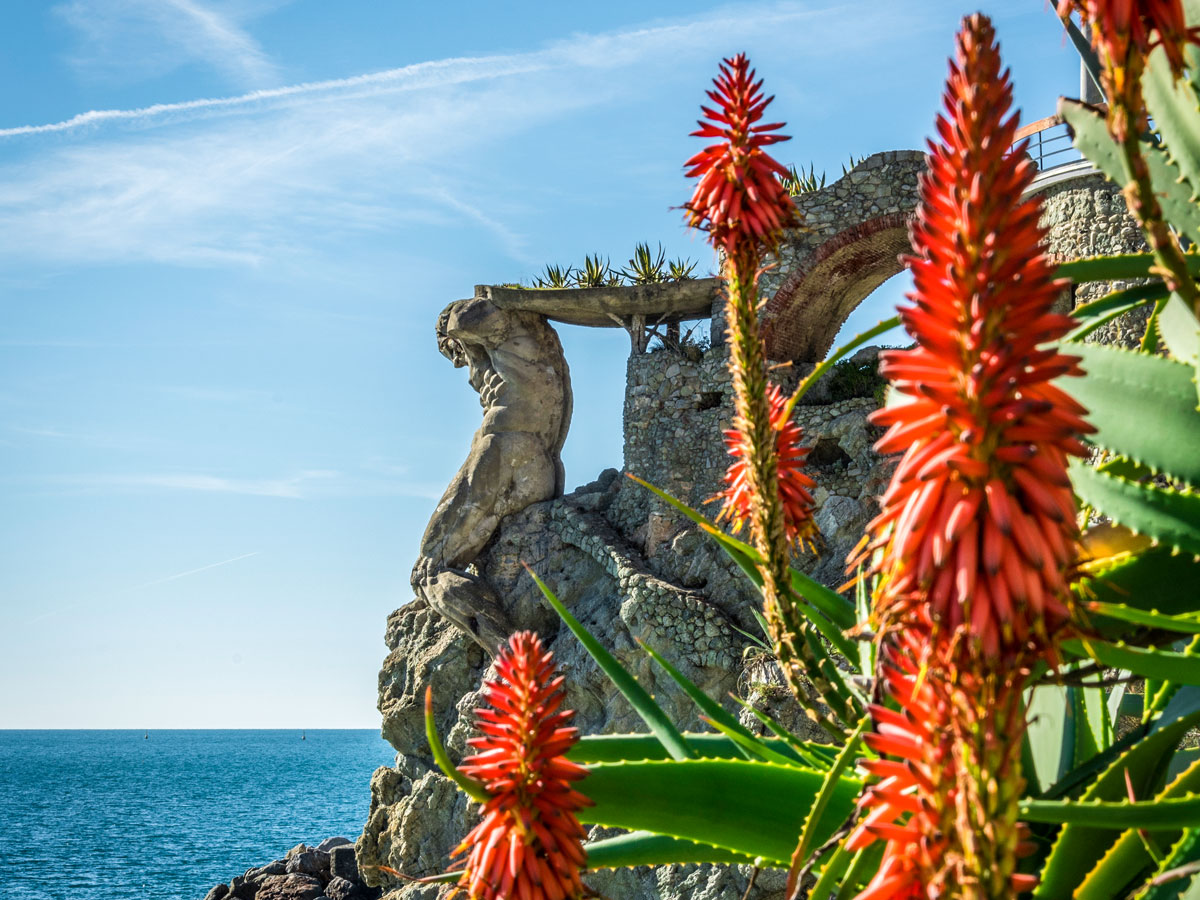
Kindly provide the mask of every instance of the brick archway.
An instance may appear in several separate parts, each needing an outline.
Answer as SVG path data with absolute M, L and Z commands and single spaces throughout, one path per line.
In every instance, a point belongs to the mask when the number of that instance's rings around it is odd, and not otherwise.
M 883 215 L 849 227 L 819 245 L 809 265 L 793 270 L 763 309 L 764 335 L 768 358 L 779 361 L 818 362 L 827 355 L 840 328 L 852 311 L 879 286 L 904 268 L 898 258 L 910 249 L 908 230 L 909 213 L 897 212 Z

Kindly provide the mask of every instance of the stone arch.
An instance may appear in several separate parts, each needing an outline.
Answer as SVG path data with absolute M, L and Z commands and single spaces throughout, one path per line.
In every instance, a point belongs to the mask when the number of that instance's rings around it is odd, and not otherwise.
M 916 151 L 888 151 L 868 157 L 830 186 L 799 196 L 796 201 L 804 226 L 788 232 L 780 247 L 778 268 L 765 273 L 760 283 L 765 295 L 771 296 L 762 313 L 767 355 L 774 361 L 816 362 L 824 358 L 848 315 L 876 288 L 903 269 L 898 257 L 909 249 L 908 222 L 917 204 L 917 178 L 924 168 L 924 154 Z
M 879 286 L 903 269 L 899 256 L 910 249 L 908 230 L 909 213 L 895 212 L 852 226 L 819 246 L 810 266 L 792 271 L 763 310 L 763 326 L 768 358 L 779 361 L 818 362 L 826 356 L 840 328 L 852 311 Z

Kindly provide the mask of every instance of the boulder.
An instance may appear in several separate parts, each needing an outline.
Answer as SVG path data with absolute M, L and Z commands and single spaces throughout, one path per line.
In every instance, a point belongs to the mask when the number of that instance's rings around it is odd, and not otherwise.
M 205 895 L 204 900 L 224 900 L 229 894 L 230 890 L 227 884 L 222 883 L 215 886 Z
M 330 873 L 335 878 L 340 878 L 354 882 L 360 881 L 359 872 L 354 845 L 348 844 L 334 847 L 330 851 Z
M 352 845 L 352 841 L 345 837 L 339 836 L 327 838 L 317 845 L 316 849 L 320 851 L 329 852 L 334 848 L 339 846 Z
M 325 888 L 326 896 L 331 900 L 359 900 L 364 897 L 365 893 L 360 885 L 355 882 L 335 876 Z
M 245 876 L 237 876 L 230 882 L 229 889 L 229 896 L 238 900 L 255 900 L 260 882 L 248 880 Z
M 329 878 L 330 856 L 328 852 L 313 848 L 306 848 L 297 852 L 298 847 L 289 852 L 286 858 L 286 874 L 307 875 L 318 877 L 323 881 Z
M 260 881 L 267 876 L 276 875 L 281 875 L 286 873 L 286 859 L 279 859 L 260 867 L 252 868 L 247 870 L 244 877 L 249 881 Z
M 324 894 L 321 881 L 313 876 L 301 874 L 287 874 L 283 875 L 269 876 L 263 880 L 259 888 L 256 900 L 316 900 Z

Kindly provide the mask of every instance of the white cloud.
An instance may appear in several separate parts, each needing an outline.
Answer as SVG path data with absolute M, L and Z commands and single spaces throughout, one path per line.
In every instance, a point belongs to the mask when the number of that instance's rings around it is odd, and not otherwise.
M 530 53 L 436 60 L 373 74 L 137 109 L 92 111 L 65 121 L 0 130 L 0 149 L 21 159 L 0 172 L 0 254 L 55 263 L 153 261 L 187 264 L 253 265 L 265 259 L 310 261 L 312 234 L 453 223 L 482 230 L 512 258 L 532 267 L 539 264 L 519 230 L 479 191 L 491 190 L 488 160 L 495 146 L 517 134 L 551 129 L 570 112 L 607 106 L 676 71 L 685 60 L 713 60 L 733 46 L 804 33 L 805 53 L 822 57 L 896 38 L 907 18 L 889 7 L 863 21 L 859 6 L 841 5 L 815 10 L 791 3 L 748 7 L 635 30 L 573 37 Z
M 140 585 L 131 590 L 137 590 L 166 583 L 187 577 L 215 568 L 223 566 L 259 555 L 262 551 L 252 551 L 227 559 L 211 563 L 163 577 Z
M 339 473 L 326 470 L 308 470 L 286 478 L 262 479 L 232 478 L 201 474 L 162 474 L 110 475 L 79 479 L 80 485 L 101 488 L 139 488 L 222 493 L 295 499 L 300 499 L 310 494 L 314 483 L 339 477 Z
M 59 15 L 78 32 L 83 46 L 71 61 L 91 77 L 99 75 L 117 78 L 141 78 L 165 73 L 189 62 L 198 62 L 212 67 L 235 85 L 244 87 L 271 84 L 277 80 L 277 70 L 260 46 L 238 22 L 237 17 L 198 0 L 74 0 L 55 9 Z
M 64 488 L 75 491 L 109 493 L 157 491 L 194 493 L 211 493 L 296 500 L 328 498 L 395 496 L 434 500 L 441 496 L 445 485 L 408 478 L 399 470 L 383 471 L 373 464 L 363 465 L 361 475 L 332 470 L 312 469 L 281 477 L 235 477 L 198 472 L 70 475 L 38 477 L 31 481 L 58 489 Z M 27 483 L 32 479 L 20 479 Z

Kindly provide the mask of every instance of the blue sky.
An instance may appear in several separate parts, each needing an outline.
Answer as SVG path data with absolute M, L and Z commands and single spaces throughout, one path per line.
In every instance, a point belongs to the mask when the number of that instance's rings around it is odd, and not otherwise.
M 622 263 L 640 239 L 713 265 L 707 246 L 683 228 L 677 207 L 689 194 L 681 163 L 698 148 L 688 135 L 720 57 L 747 51 L 795 139 L 777 148 L 780 159 L 837 173 L 849 155 L 920 147 L 930 130 L 962 4 L 930 0 L 877 3 L 379 3 L 355 0 L 78 0 L 10 4 L 0 46 L 0 470 L 0 727 L 372 727 L 385 615 L 411 598 L 407 578 L 427 516 L 465 454 L 480 411 L 464 375 L 437 354 L 432 331 L 437 311 L 478 284 L 529 280 L 548 262 L 573 263 L 596 251 Z M 620 463 L 621 402 L 628 342 L 623 332 L 562 328 L 577 410 L 564 454 L 569 487 Z M 1027 121 L 1051 114 L 1057 94 L 1077 92 L 1078 63 L 1045 3 L 1005 2 L 990 7 Z M 886 316 L 902 288 L 896 278 L 865 302 L 851 328 Z

